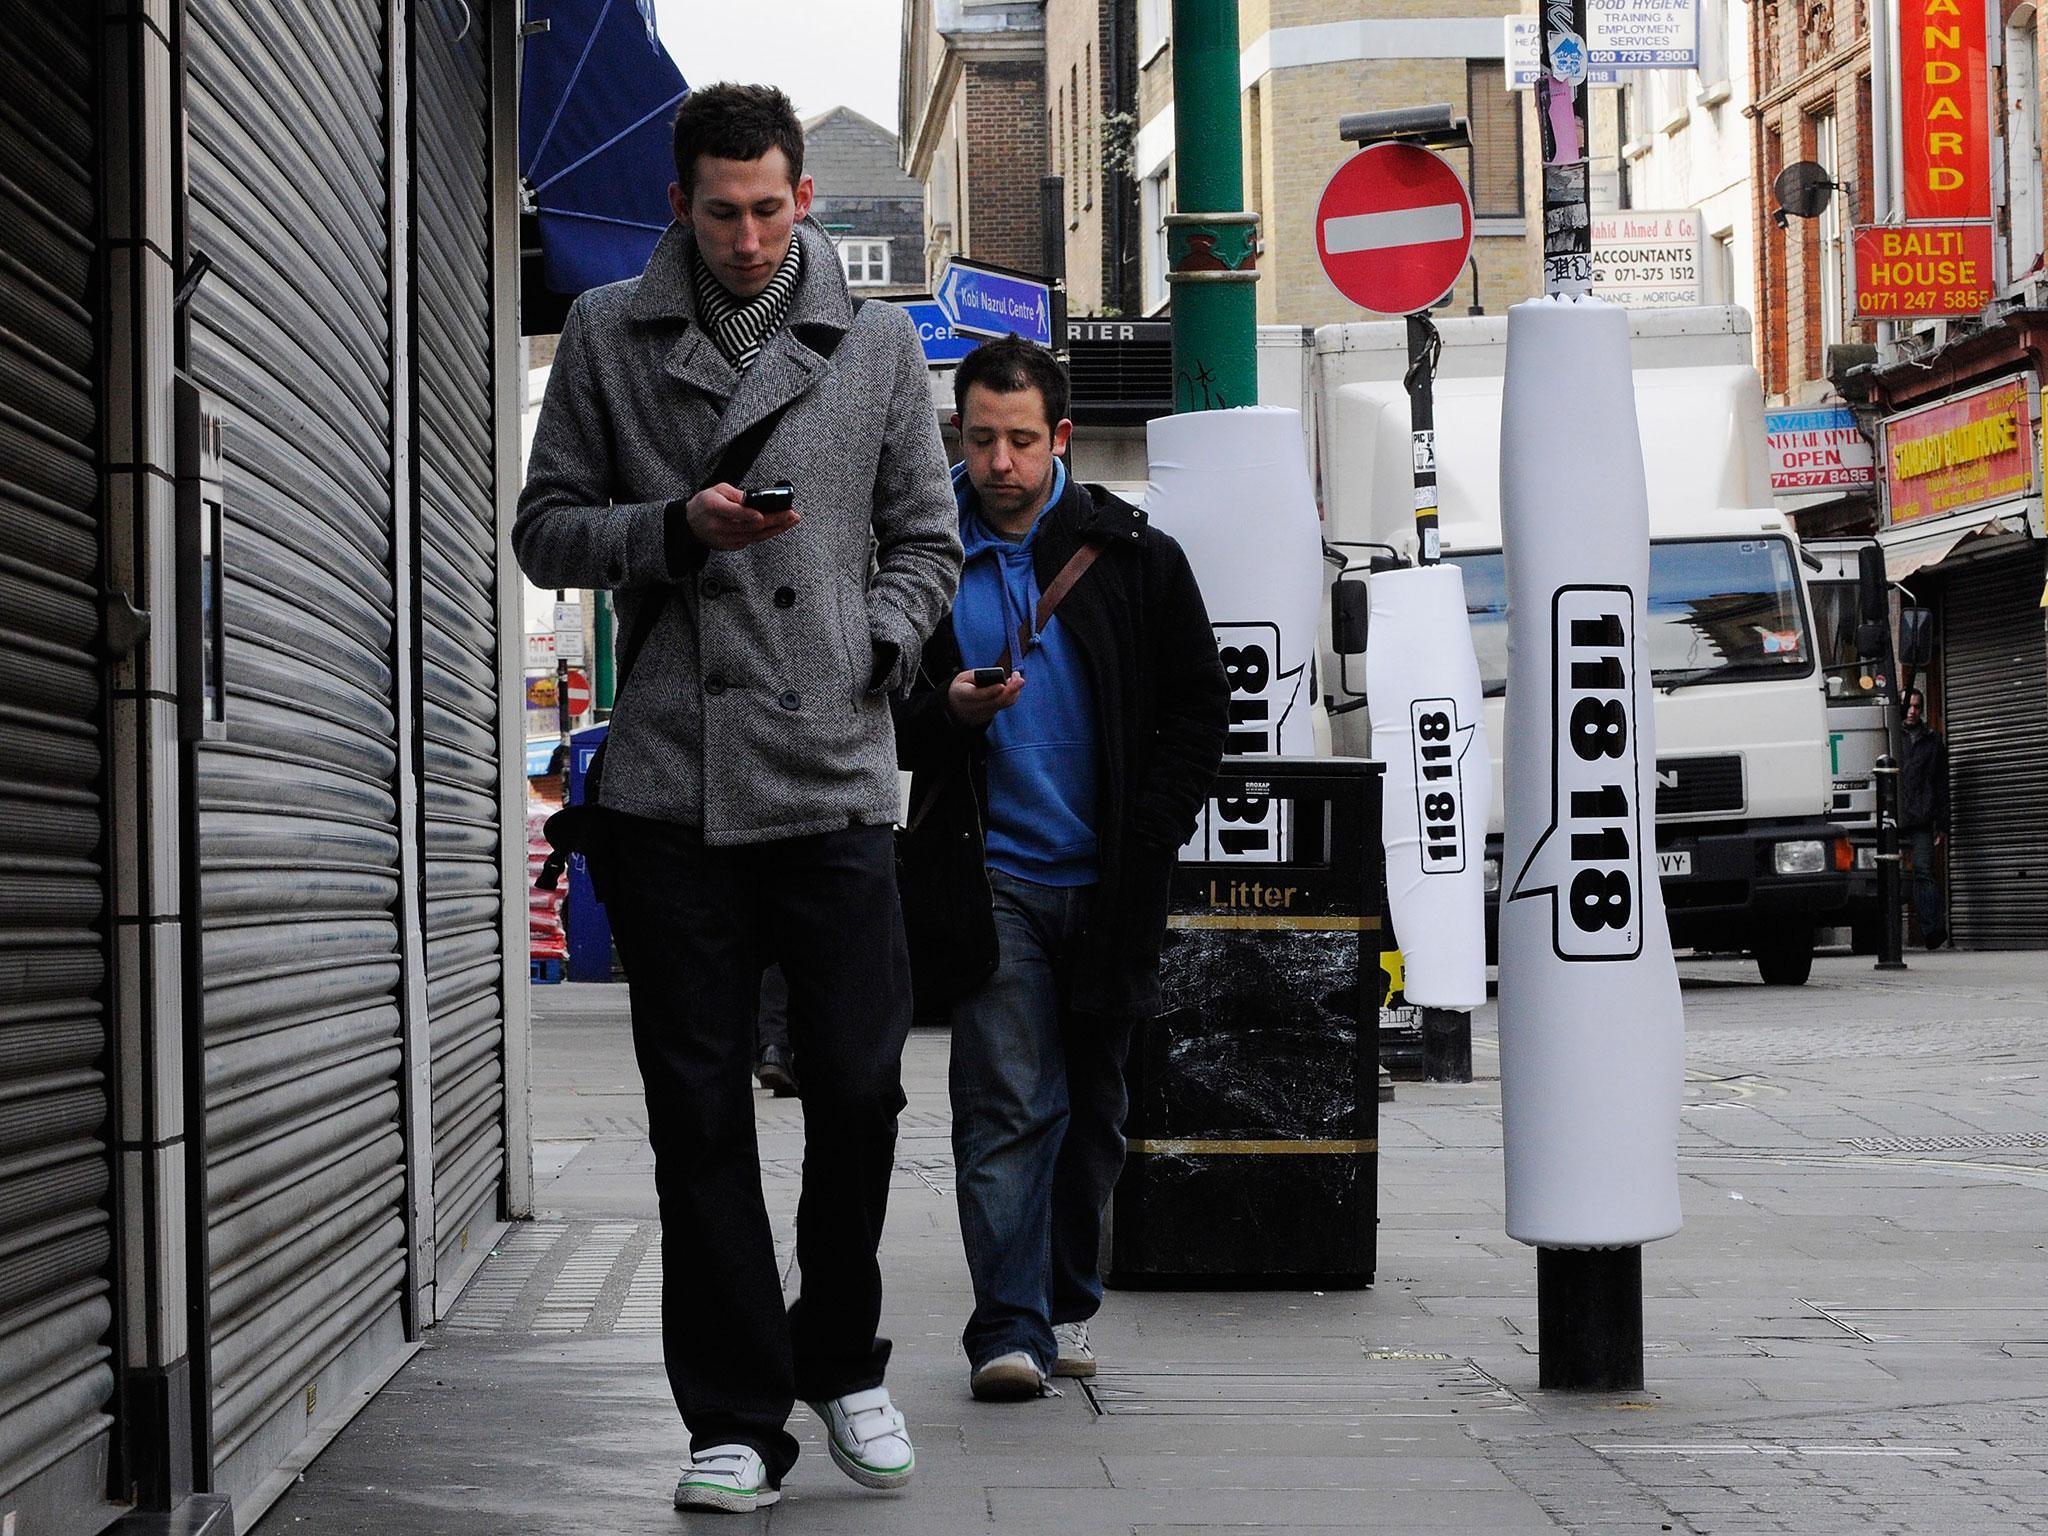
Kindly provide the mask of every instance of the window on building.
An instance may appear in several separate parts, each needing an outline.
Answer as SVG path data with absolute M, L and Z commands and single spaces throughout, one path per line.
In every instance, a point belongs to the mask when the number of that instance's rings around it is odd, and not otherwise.
M 1169 40 L 1171 33 L 1171 0 L 1138 0 L 1138 57 L 1141 67 Z
M 1793 320 L 1785 293 L 1788 274 L 1788 235 L 1785 226 L 1772 218 L 1766 221 L 1765 247 L 1759 303 L 1765 312 L 1759 331 L 1764 340 L 1764 387 L 1767 394 L 1780 394 L 1787 389 Z M 1767 130 L 1765 141 L 1765 186 L 1772 185 L 1786 163 L 1782 131 L 1775 128 Z
M 1703 301 L 1710 305 L 1732 305 L 1742 303 L 1744 298 L 1736 292 L 1736 271 L 1733 228 L 1712 233 L 1707 243 L 1703 276 Z
M 1072 175 L 1068 182 L 1069 228 L 1078 228 L 1081 205 L 1081 185 L 1084 174 L 1080 163 L 1082 151 L 1079 68 L 1078 64 L 1070 65 L 1070 79 L 1067 91 L 1067 98 L 1070 121 L 1070 136 L 1074 149 L 1075 162 Z
M 1628 72 L 1622 92 L 1624 106 L 1623 123 L 1624 148 L 1639 154 L 1647 150 L 1653 133 L 1654 104 L 1652 100 L 1651 71 Z
M 1169 164 L 1146 178 L 1141 187 L 1141 217 L 1145 232 L 1145 256 L 1143 267 L 1144 306 L 1148 314 L 1156 313 L 1168 303 L 1169 291 L 1166 275 L 1168 270 L 1166 216 L 1173 211 L 1173 196 Z
M 1101 113 L 1096 91 L 1093 61 L 1093 46 L 1091 41 L 1084 50 L 1086 100 L 1090 109 L 1086 115 L 1087 135 L 1087 149 L 1083 171 L 1083 207 L 1093 209 L 1095 197 L 1095 181 L 1099 159 L 1099 128 Z
M 887 285 L 890 281 L 890 245 L 886 239 L 843 239 L 836 248 L 848 284 L 854 287 Z
M 1489 59 L 1467 61 L 1468 113 L 1472 144 L 1467 182 L 1476 218 L 1524 219 L 1523 154 L 1523 95 L 1506 91 L 1503 64 Z
M 1701 95 L 1710 97 L 1725 96 L 1718 88 L 1727 86 L 1730 80 L 1730 25 L 1729 0 L 1700 0 L 1698 81 Z
M 1843 342 L 1845 321 L 1843 200 L 1832 196 L 1815 223 L 1820 304 L 1819 325 L 1820 356 L 1814 360 L 1813 377 L 1824 377 L 1826 348 Z M 1834 179 L 1841 179 L 1837 119 L 1830 114 L 1814 117 L 1814 157 Z
M 2008 198 L 2010 225 L 2009 272 L 2016 283 L 2043 265 L 2044 231 L 2040 88 L 2040 73 L 2037 60 L 2038 12 L 2025 5 L 2016 12 L 2006 31 Z

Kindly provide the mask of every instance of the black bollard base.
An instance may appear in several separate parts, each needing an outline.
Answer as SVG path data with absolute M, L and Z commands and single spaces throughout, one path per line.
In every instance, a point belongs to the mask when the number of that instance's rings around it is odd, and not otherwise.
M 1425 1081 L 1467 1084 L 1472 1081 L 1471 1022 L 1469 1013 L 1444 1009 L 1422 1008 L 1420 1028 Z
M 1640 1391 L 1644 1385 L 1641 1250 L 1639 1246 L 1605 1250 L 1538 1249 L 1539 1386 L 1545 1390 L 1601 1392 Z

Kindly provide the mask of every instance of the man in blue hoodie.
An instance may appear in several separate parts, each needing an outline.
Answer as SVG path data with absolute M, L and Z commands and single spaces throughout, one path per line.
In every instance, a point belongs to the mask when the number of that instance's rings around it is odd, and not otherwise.
M 965 562 L 955 606 L 924 648 L 918 680 L 898 712 L 900 761 L 914 773 L 900 879 L 919 1011 L 949 1014 L 957 1201 L 976 1304 L 963 1336 L 977 1399 L 1037 1398 L 1050 1374 L 1093 1375 L 1087 1324 L 1102 1301 L 1098 1262 L 1101 1215 L 1123 1160 L 1124 1060 L 1134 1022 L 1159 1009 L 1158 963 L 1176 850 L 1192 834 L 1225 744 L 1228 687 L 1200 593 L 1181 548 L 1123 500 L 1071 480 L 1059 456 L 1070 435 L 1067 380 L 1050 353 L 1012 337 L 981 346 L 959 365 L 954 388 L 966 461 L 954 470 Z

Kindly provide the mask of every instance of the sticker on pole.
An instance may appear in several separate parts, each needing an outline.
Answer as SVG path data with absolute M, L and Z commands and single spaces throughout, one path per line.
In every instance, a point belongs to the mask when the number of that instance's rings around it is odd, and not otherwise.
M 1372 314 L 1399 316 L 1427 310 L 1448 293 L 1468 261 L 1473 237 L 1472 209 L 1466 187 L 1447 161 L 1432 152 L 1409 145 L 1381 144 L 1366 147 L 1342 163 L 1323 191 L 1316 213 L 1317 253 L 1327 275 L 1340 293 Z

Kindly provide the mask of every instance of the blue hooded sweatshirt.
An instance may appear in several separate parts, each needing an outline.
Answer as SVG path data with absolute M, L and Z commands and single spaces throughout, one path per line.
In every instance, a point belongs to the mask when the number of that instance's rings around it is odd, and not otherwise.
M 966 667 L 995 666 L 1008 645 L 1012 666 L 1026 675 L 1024 685 L 1011 707 L 998 713 L 988 728 L 986 857 L 989 865 L 1017 878 L 1048 886 L 1071 887 L 1094 883 L 1098 877 L 1097 807 L 1094 710 L 1084 660 L 1055 613 L 1029 654 L 1018 656 L 1017 630 L 1032 619 L 1041 594 L 1032 560 L 1039 523 L 1019 542 L 1004 541 L 979 516 L 979 500 L 961 464 L 952 471 L 960 507 L 964 565 L 951 619 Z M 1056 460 L 1048 510 L 1059 503 L 1068 483 L 1065 465 Z

